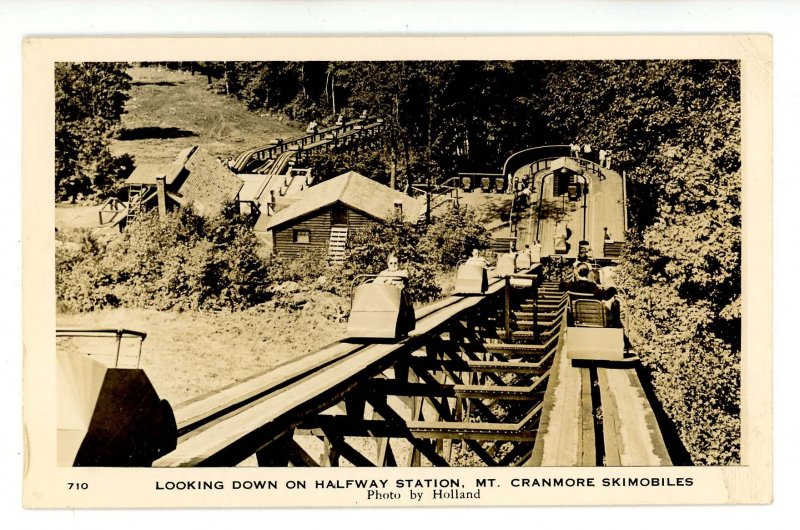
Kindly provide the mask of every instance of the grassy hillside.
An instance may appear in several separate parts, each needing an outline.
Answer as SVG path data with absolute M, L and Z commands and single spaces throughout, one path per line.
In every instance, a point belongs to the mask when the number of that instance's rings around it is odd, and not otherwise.
M 111 146 L 112 154 L 130 153 L 138 164 L 171 162 L 180 150 L 193 145 L 200 145 L 213 154 L 225 159 L 249 148 L 268 143 L 275 138 L 292 136 L 302 132 L 304 127 L 278 116 L 259 114 L 250 111 L 239 101 L 214 92 L 208 88 L 206 77 L 156 68 L 137 68 L 127 71 L 132 78 L 131 96 L 122 119 L 122 130 Z
M 141 364 L 161 396 L 176 404 L 262 372 L 295 358 L 314 351 L 345 334 L 343 318 L 346 301 L 328 293 L 313 293 L 298 307 L 287 307 L 283 304 L 268 303 L 243 312 L 162 312 L 154 310 L 121 308 L 82 313 L 58 313 L 57 327 L 88 328 L 125 328 L 146 332 L 148 336 L 143 345 Z M 113 352 L 113 341 L 93 339 L 71 339 L 59 340 L 58 349 L 66 351 L 79 351 L 100 354 Z

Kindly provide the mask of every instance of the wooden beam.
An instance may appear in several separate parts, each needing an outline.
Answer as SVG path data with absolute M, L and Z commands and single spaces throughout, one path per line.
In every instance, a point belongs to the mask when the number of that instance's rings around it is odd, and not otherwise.
M 549 370 L 531 385 L 522 387 L 510 386 L 468 385 L 455 385 L 454 389 L 457 395 L 461 397 L 472 397 L 484 399 L 492 398 L 510 400 L 532 400 L 540 398 L 538 394 L 544 392 L 546 386 L 545 382 L 549 375 Z
M 355 449 L 345 441 L 343 437 L 337 435 L 325 437 L 330 444 L 331 448 L 335 448 L 336 453 L 339 457 L 343 457 L 357 467 L 375 467 L 375 464 Z
M 597 458 L 594 417 L 594 407 L 592 397 L 591 381 L 589 369 L 585 368 L 580 368 L 581 374 L 581 428 L 582 432 L 579 459 L 579 465 L 593 467 L 597 465 Z
M 497 372 L 504 373 L 527 374 L 541 375 L 548 370 L 539 363 L 515 362 L 481 361 L 468 361 L 468 367 L 471 371 L 484 372 L 482 371 L 497 373 Z
M 521 441 L 534 442 L 536 434 L 536 430 L 519 430 L 516 424 L 462 422 L 418 422 L 408 422 L 408 427 L 415 437 L 423 438 L 444 439 L 480 440 L 489 441 Z
M 262 448 L 255 453 L 257 461 L 259 467 L 286 467 L 289 463 L 289 445 L 292 440 L 293 431 L 288 431 L 278 438 L 270 444 Z
M 289 460 L 292 465 L 296 467 L 318 467 L 321 465 L 315 460 L 295 441 L 292 439 L 288 445 L 289 455 Z
M 452 384 L 428 383 L 406 383 L 389 380 L 373 380 L 368 383 L 369 388 L 373 391 L 385 395 L 436 397 L 455 397 L 456 395 Z
M 499 353 L 512 355 L 543 355 L 548 352 L 557 345 L 559 335 L 555 334 L 543 344 L 516 344 L 496 343 L 486 344 L 485 346 L 487 353 Z

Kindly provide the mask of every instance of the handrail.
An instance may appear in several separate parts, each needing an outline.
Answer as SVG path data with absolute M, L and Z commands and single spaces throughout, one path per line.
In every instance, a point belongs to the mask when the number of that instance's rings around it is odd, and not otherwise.
M 123 338 L 140 338 L 136 367 L 138 370 L 140 362 L 142 345 L 147 336 L 147 333 L 123 328 L 111 329 L 95 329 L 73 328 L 56 328 L 56 338 L 74 338 L 78 337 L 87 338 L 112 338 L 116 340 L 116 353 L 114 367 L 118 367 L 121 348 L 121 342 Z
M 71 328 L 58 328 L 56 331 L 56 337 L 95 337 L 102 336 L 115 337 L 119 336 L 124 338 L 133 337 L 138 337 L 143 340 L 147 338 L 147 333 L 138 331 L 121 328 L 115 329 L 93 329 Z
M 319 129 L 315 132 L 305 133 L 299 136 L 273 143 L 252 148 L 241 153 L 230 163 L 230 168 L 237 172 L 243 171 L 253 158 L 260 160 L 268 159 L 284 153 L 296 147 L 295 154 L 304 149 L 307 145 L 322 142 L 320 146 L 335 141 L 337 137 L 348 134 L 361 134 L 360 132 L 382 125 L 384 121 L 377 117 L 366 117 L 357 119 L 341 124 Z

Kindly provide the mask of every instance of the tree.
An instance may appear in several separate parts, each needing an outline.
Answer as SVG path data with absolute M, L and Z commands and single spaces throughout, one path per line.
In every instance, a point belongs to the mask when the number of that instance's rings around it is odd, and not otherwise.
M 634 346 L 652 372 L 657 394 L 676 425 L 695 462 L 706 464 L 736 463 L 739 457 L 739 385 L 741 278 L 741 213 L 739 66 L 735 61 L 595 61 L 552 64 L 541 94 L 541 108 L 561 143 L 584 142 L 609 149 L 628 177 L 632 231 L 628 235 L 628 250 L 619 272 L 619 286 L 626 296 L 630 317 L 627 328 Z
M 57 195 L 62 198 L 74 198 L 78 193 L 89 194 L 104 193 L 114 184 L 109 177 L 117 176 L 131 170 L 130 159 L 115 161 L 108 150 L 110 137 L 117 127 L 124 112 L 130 86 L 130 78 L 125 71 L 126 65 L 122 63 L 56 63 L 55 68 L 55 139 L 56 153 L 55 175 Z M 128 166 L 121 168 L 127 162 Z
M 486 249 L 490 247 L 491 236 L 481 224 L 477 221 L 473 212 L 465 208 L 453 207 L 438 216 L 426 229 L 419 242 L 419 251 L 426 259 L 430 263 L 445 267 L 455 267 L 459 261 L 467 259 L 471 255 L 472 249 Z

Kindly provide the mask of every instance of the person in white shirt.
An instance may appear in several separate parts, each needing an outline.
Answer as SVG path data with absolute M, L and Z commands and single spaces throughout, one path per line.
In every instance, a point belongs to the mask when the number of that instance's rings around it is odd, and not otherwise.
M 380 283 L 400 286 L 403 287 L 409 278 L 409 275 L 407 271 L 399 268 L 399 260 L 395 254 L 390 254 L 387 261 L 387 268 L 379 273 L 378 277 L 375 278 L 374 283 Z

